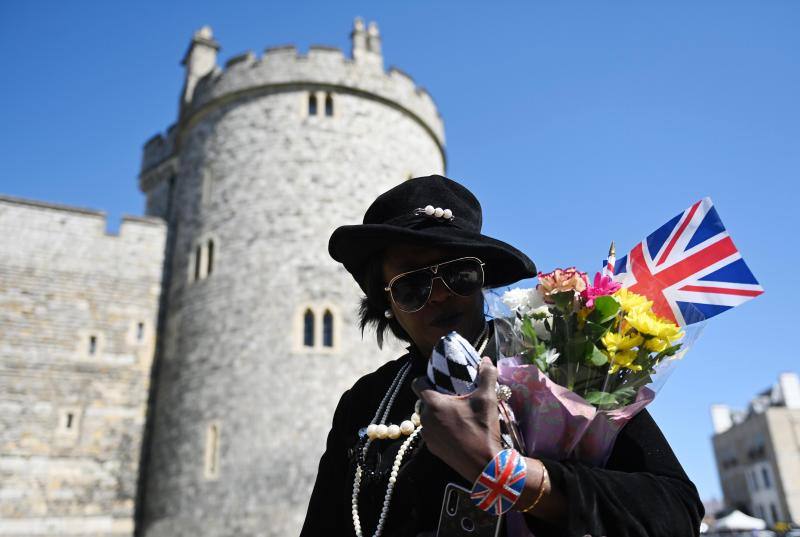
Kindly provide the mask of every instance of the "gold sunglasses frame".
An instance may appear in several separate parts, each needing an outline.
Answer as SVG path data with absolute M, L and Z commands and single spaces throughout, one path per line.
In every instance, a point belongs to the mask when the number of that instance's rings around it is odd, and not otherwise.
M 455 292 L 445 281 L 438 273 L 441 266 L 460 261 L 469 260 L 473 260 L 478 262 L 481 273 L 482 288 L 485 282 L 485 273 L 484 269 L 485 263 L 479 258 L 472 256 L 468 256 L 450 260 L 424 267 L 401 273 L 392 278 L 384 289 L 389 295 L 393 303 L 402 311 L 406 313 L 414 313 L 424 308 L 430 298 L 433 288 L 433 283 L 436 278 L 440 279 L 445 287 L 452 293 L 458 296 L 465 296 Z M 423 303 L 419 308 L 412 310 L 405 310 L 394 298 L 391 288 L 394 282 L 403 277 L 421 271 L 429 271 L 433 273 L 430 286 L 427 297 Z

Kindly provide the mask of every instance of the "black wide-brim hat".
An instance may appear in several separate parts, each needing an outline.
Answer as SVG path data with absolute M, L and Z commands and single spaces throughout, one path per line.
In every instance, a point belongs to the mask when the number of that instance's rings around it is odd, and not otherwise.
M 341 226 L 334 231 L 329 241 L 329 252 L 332 258 L 342 263 L 366 293 L 364 279 L 368 261 L 392 244 L 408 243 L 452 249 L 460 254 L 478 257 L 485 263 L 485 287 L 498 287 L 536 275 L 535 265 L 527 256 L 507 243 L 481 234 L 482 212 L 479 201 L 468 189 L 452 180 L 437 174 L 408 180 L 380 195 L 367 209 L 362 224 Z

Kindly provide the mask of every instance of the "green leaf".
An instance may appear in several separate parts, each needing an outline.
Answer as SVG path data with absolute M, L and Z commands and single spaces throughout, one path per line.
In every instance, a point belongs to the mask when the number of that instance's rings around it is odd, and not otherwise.
M 610 405 L 617 403 L 616 397 L 611 393 L 599 391 L 592 391 L 587 393 L 585 397 L 584 397 L 587 402 L 595 406 Z
M 588 317 L 589 320 L 595 323 L 604 323 L 614 318 L 618 313 L 620 306 L 618 302 L 611 296 L 601 296 L 594 299 L 594 308 Z
M 652 359 L 655 364 L 659 362 L 665 357 L 673 356 L 681 347 L 683 344 L 679 343 L 675 345 L 668 347 L 659 353 Z
M 587 320 L 584 326 L 584 331 L 591 341 L 595 341 L 599 340 L 608 330 L 610 327 Z
M 587 360 L 594 366 L 599 367 L 605 365 L 608 361 L 608 357 L 595 346 L 593 344 L 591 347 L 591 352 Z
M 522 321 L 521 330 L 524 336 L 528 338 L 530 342 L 535 346 L 538 342 L 534 328 L 530 318 L 525 316 Z
M 636 394 L 636 390 L 632 387 L 625 387 L 617 390 L 613 392 L 613 395 L 618 402 L 623 405 L 627 405 L 634 399 Z
M 550 297 L 554 302 L 556 308 L 563 312 L 570 312 L 575 295 L 573 291 L 566 291 L 568 292 L 563 292 L 551 294 Z
M 578 361 L 584 358 L 587 353 L 587 345 L 590 345 L 586 337 L 581 335 L 569 340 L 565 345 L 566 357 L 568 361 Z

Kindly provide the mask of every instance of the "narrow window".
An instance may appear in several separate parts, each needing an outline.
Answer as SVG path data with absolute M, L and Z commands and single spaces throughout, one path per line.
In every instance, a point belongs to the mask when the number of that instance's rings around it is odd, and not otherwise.
M 202 248 L 198 245 L 195 250 L 195 258 L 194 277 L 195 281 L 199 280 L 200 276 L 201 266 Z
M 323 346 L 328 347 L 333 347 L 333 316 L 330 310 L 326 310 L 323 317 Z
M 59 409 L 59 414 L 57 432 L 59 434 L 74 438 L 77 437 L 80 424 L 80 410 L 76 408 L 65 408 Z
M 89 354 L 92 355 L 96 354 L 97 350 L 97 336 L 93 335 L 92 334 L 89 338 Z
M 214 258 L 214 244 L 213 240 L 209 239 L 207 245 L 207 253 L 208 257 L 207 262 L 207 275 L 210 275 L 212 273 Z
M 206 438 L 205 467 L 205 477 L 209 479 L 216 479 L 219 475 L 219 453 L 220 435 L 219 424 L 215 422 L 210 424 L 207 429 Z
M 332 94 L 327 92 L 325 100 L 325 115 L 329 117 L 333 116 L 334 111 Z
M 308 116 L 317 116 L 317 96 L 312 92 L 309 96 L 308 111 Z
M 139 322 L 137 323 L 136 334 L 136 340 L 138 341 L 142 341 L 144 337 L 144 326 L 145 326 L 143 322 Z
M 772 523 L 774 524 L 778 522 L 779 518 L 777 510 L 775 504 L 771 503 L 770 504 L 770 511 L 772 518 Z
M 771 481 L 769 475 L 768 469 L 766 467 L 762 467 L 762 475 L 765 489 L 766 488 L 770 488 L 771 486 Z
M 314 316 L 313 312 L 309 309 L 307 309 L 304 314 L 304 333 L 303 342 L 304 346 L 309 347 L 314 347 Z
M 213 177 L 211 173 L 206 170 L 203 174 L 202 179 L 202 184 L 201 197 L 203 206 L 209 206 L 212 196 L 213 184 Z

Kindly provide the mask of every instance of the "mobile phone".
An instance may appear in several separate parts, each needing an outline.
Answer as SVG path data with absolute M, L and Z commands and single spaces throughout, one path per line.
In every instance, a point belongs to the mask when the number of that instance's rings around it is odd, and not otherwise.
M 437 533 L 437 537 L 499 537 L 502 516 L 495 516 L 474 506 L 470 498 L 470 491 L 453 483 L 449 483 L 445 490 Z

